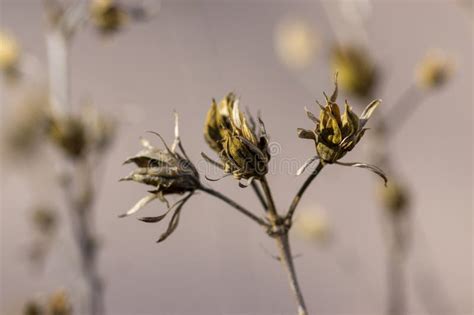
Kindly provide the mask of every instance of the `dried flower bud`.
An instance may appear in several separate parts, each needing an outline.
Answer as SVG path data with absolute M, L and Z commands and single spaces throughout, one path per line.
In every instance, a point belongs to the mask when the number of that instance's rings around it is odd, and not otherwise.
M 204 135 L 205 139 L 208 144 L 215 152 L 219 154 L 223 149 L 223 143 L 222 145 L 223 137 L 225 132 L 223 130 L 231 128 L 231 125 L 229 119 L 229 108 L 232 108 L 234 103 L 236 102 L 236 97 L 234 93 L 230 93 L 220 102 L 218 106 L 216 102 L 213 98 L 211 107 L 208 112 L 205 125 L 204 131 Z
M 59 116 L 51 117 L 48 125 L 47 132 L 51 141 L 69 157 L 74 159 L 82 156 L 86 149 L 87 140 L 86 137 L 86 131 L 82 119 L 79 117 L 70 115 L 68 116 Z
M 374 100 L 365 108 L 360 117 L 355 114 L 352 110 L 346 100 L 344 113 L 341 116 L 339 107 L 336 102 L 338 94 L 338 83 L 336 74 L 335 83 L 335 89 L 330 98 L 324 93 L 326 104 L 324 107 L 318 103 L 321 109 L 319 119 L 312 113 L 306 109 L 307 117 L 316 124 L 314 131 L 298 128 L 298 135 L 300 138 L 313 140 L 315 143 L 317 155 L 308 160 L 298 171 L 296 175 L 299 175 L 318 158 L 323 165 L 333 163 L 345 166 L 364 168 L 368 169 L 380 176 L 387 182 L 387 179 L 382 170 L 372 165 L 357 162 L 353 163 L 346 163 L 338 161 L 348 152 L 351 151 L 360 140 L 366 131 L 365 125 L 378 105 L 380 104 L 381 100 Z
M 378 187 L 377 192 L 378 198 L 380 202 L 387 210 L 396 215 L 400 214 L 406 211 L 408 207 L 409 203 L 409 193 L 406 187 L 399 182 L 395 181 L 392 178 L 390 184 L 385 187 Z
M 136 155 L 126 160 L 124 164 L 133 163 L 138 167 L 127 176 L 121 179 L 125 181 L 133 181 L 155 187 L 149 194 L 140 200 L 128 211 L 119 217 L 125 217 L 135 213 L 150 202 L 158 198 L 167 204 L 168 210 L 165 214 L 155 217 L 147 217 L 139 219 L 145 222 L 151 223 L 160 222 L 173 209 L 175 209 L 167 231 L 161 236 L 158 242 L 162 241 L 170 235 L 175 229 L 178 223 L 181 209 L 184 204 L 200 186 L 200 182 L 199 175 L 195 167 L 186 155 L 179 139 L 178 122 L 178 118 L 176 114 L 175 140 L 170 150 L 159 134 L 154 133 L 163 141 L 165 149 L 161 149 L 154 147 L 146 140 L 142 140 L 143 149 Z M 170 207 L 166 195 L 183 194 L 188 192 L 188 195 Z M 177 152 L 177 148 L 181 149 L 181 154 Z
M 90 9 L 92 21 L 95 25 L 102 33 L 107 34 L 116 32 L 121 29 L 126 22 L 128 17 L 126 11 L 117 1 L 111 0 L 93 0 Z
M 418 85 L 422 88 L 436 88 L 440 87 L 448 81 L 451 76 L 453 72 L 453 65 L 450 59 L 438 52 L 429 52 L 425 57 L 419 64 L 416 69 L 416 78 Z
M 25 304 L 23 312 L 24 315 L 43 315 L 46 313 L 44 313 L 42 308 L 37 302 L 33 301 L 30 301 Z
M 367 52 L 362 49 L 355 46 L 337 46 L 332 50 L 331 57 L 331 64 L 333 71 L 339 73 L 339 81 L 341 88 L 350 93 L 360 97 L 368 97 L 373 90 L 377 80 L 377 74 L 375 65 Z
M 324 107 L 319 105 L 321 109 L 319 119 L 311 112 L 307 111 L 308 116 L 316 125 L 314 130 L 298 129 L 298 136 L 301 138 L 314 140 L 316 145 L 316 150 L 321 161 L 325 163 L 333 163 L 337 161 L 354 148 L 366 131 L 365 125 L 372 114 L 381 101 L 377 100 L 372 101 L 365 109 L 359 118 L 352 110 L 346 100 L 344 113 L 341 116 L 339 107 L 336 102 L 338 91 L 338 84 L 336 78 L 335 85 L 335 90 L 329 99 L 325 94 L 326 104 Z
M 72 307 L 70 303 L 69 299 L 67 295 L 64 291 L 59 291 L 51 296 L 49 300 L 48 305 L 49 313 L 52 315 L 71 315 L 72 313 Z
M 0 32 L 0 71 L 4 74 L 7 79 L 12 79 L 16 78 L 18 74 L 18 70 L 21 54 L 20 49 L 14 38 L 13 38 L 2 32 Z
M 220 163 L 210 160 L 207 156 L 202 155 L 207 159 L 224 170 L 225 174 L 232 174 L 235 178 L 239 180 L 243 179 L 248 180 L 247 184 L 254 179 L 258 179 L 265 175 L 268 171 L 268 165 L 270 158 L 270 154 L 268 148 L 268 139 L 263 122 L 258 118 L 259 129 L 256 133 L 256 125 L 251 116 L 249 122 L 246 117 L 239 109 L 239 100 L 231 93 L 217 106 L 214 100 L 208 115 L 205 127 L 205 138 L 211 148 L 218 153 L 222 163 Z

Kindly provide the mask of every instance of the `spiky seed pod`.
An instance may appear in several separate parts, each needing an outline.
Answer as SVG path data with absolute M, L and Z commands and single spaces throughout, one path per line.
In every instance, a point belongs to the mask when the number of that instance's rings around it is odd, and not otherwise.
M 265 175 L 268 171 L 268 164 L 270 160 L 270 155 L 268 147 L 268 139 L 263 122 L 258 118 L 258 129 L 252 117 L 247 118 L 239 109 L 239 101 L 232 92 L 218 105 L 214 100 L 208 113 L 205 128 L 205 138 L 211 148 L 218 153 L 222 163 L 212 162 L 221 167 L 226 174 L 231 174 L 238 180 L 244 179 L 249 183 L 254 179 L 258 179 Z M 245 186 L 246 184 L 240 183 Z
M 311 158 L 297 171 L 297 175 L 303 173 L 306 168 L 319 158 L 322 165 L 335 163 L 341 165 L 368 169 L 383 178 L 386 184 L 387 179 L 382 170 L 375 166 L 360 162 L 348 163 L 338 161 L 355 147 L 366 131 L 365 125 L 378 105 L 380 104 L 381 100 L 374 100 L 365 108 L 360 117 L 355 114 L 352 110 L 346 100 L 344 113 L 340 115 L 340 109 L 337 103 L 338 89 L 337 74 L 335 80 L 335 88 L 333 93 L 330 98 L 324 93 L 326 104 L 325 106 L 318 104 L 321 109 L 319 119 L 312 113 L 306 109 L 307 116 L 316 126 L 313 130 L 298 128 L 297 133 L 300 138 L 313 140 L 315 144 L 317 155 Z
M 357 96 L 365 98 L 370 96 L 377 82 L 378 77 L 375 65 L 370 56 L 366 51 L 358 47 L 349 45 L 343 46 L 337 46 L 334 47 L 331 53 L 331 65 L 333 72 L 339 72 L 339 82 L 342 89 Z
M 179 139 L 179 134 L 176 115 L 175 141 L 170 149 L 158 133 L 157 135 L 163 140 L 165 149 L 153 147 L 147 140 L 142 139 L 142 144 L 144 148 L 134 156 L 126 160 L 124 164 L 133 163 L 138 167 L 127 176 L 121 179 L 123 181 L 133 181 L 154 187 L 148 192 L 151 193 L 141 199 L 128 211 L 119 217 L 124 217 L 132 215 L 157 198 L 166 204 L 168 209 L 164 214 L 154 217 L 148 217 L 140 218 L 141 221 L 152 223 L 158 222 L 165 218 L 168 213 L 174 209 L 174 212 L 166 232 L 162 234 L 158 242 L 165 240 L 176 228 L 179 221 L 180 211 L 185 203 L 201 185 L 197 170 L 185 153 Z M 171 206 L 165 197 L 169 195 L 180 195 L 185 193 L 189 194 Z M 176 151 L 178 147 L 181 152 Z
M 321 109 L 319 119 L 311 112 L 307 111 L 308 116 L 316 125 L 314 130 L 298 129 L 298 136 L 301 138 L 314 140 L 319 159 L 323 162 L 331 164 L 337 161 L 344 156 L 347 152 L 351 151 L 360 140 L 366 131 L 365 125 L 370 117 L 381 101 L 377 100 L 372 101 L 364 110 L 360 117 L 353 112 L 351 106 L 345 101 L 345 112 L 341 115 L 339 106 L 336 102 L 338 93 L 338 84 L 336 78 L 335 85 L 335 90 L 330 98 L 325 95 L 326 101 L 326 106 L 319 105 Z

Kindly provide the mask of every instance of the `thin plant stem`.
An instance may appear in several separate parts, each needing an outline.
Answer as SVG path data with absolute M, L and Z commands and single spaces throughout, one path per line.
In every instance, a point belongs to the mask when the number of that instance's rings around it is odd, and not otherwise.
M 402 129 L 401 127 L 421 103 L 424 99 L 424 93 L 415 85 L 412 83 L 398 99 L 385 116 L 387 119 L 384 118 L 380 120 L 375 129 L 382 129 L 385 133 L 391 137 L 395 135 L 398 130 Z
M 258 224 L 264 227 L 268 228 L 271 226 L 261 218 L 257 216 L 233 200 L 218 191 L 202 186 L 199 189 L 202 191 L 207 193 L 223 201 L 240 212 L 254 221 Z
M 288 237 L 289 227 L 286 226 L 284 221 L 279 217 L 273 198 L 271 191 L 265 176 L 260 179 L 266 199 L 268 202 L 267 215 L 269 220 L 272 224 L 272 230 L 277 233 L 274 235 L 280 254 L 280 260 L 282 264 L 287 272 L 290 286 L 298 305 L 298 315 L 307 315 L 308 313 L 302 292 L 299 285 L 292 254 Z
M 93 315 L 99 315 L 104 314 L 103 293 L 103 284 L 97 268 L 97 252 L 98 254 L 97 240 L 92 229 L 92 209 L 95 198 L 91 173 L 88 165 L 86 159 L 82 158 L 74 163 L 75 170 L 76 174 L 75 179 L 75 184 L 80 184 L 77 195 L 72 190 L 72 180 L 71 176 L 66 177 L 64 186 L 70 212 L 71 221 L 74 237 L 78 247 L 79 251 L 82 272 L 88 286 L 88 309 L 87 313 Z
M 260 202 L 261 203 L 263 208 L 266 210 L 268 209 L 267 203 L 264 196 L 263 195 L 261 190 L 256 181 L 252 181 L 251 185 Z
M 268 212 L 267 214 L 269 219 L 273 226 L 277 223 L 278 219 L 278 214 L 276 208 L 271 191 L 266 178 L 264 175 L 260 181 L 263 191 L 267 201 L 267 208 Z
M 62 114 L 67 113 L 70 109 L 69 96 L 70 92 L 69 63 L 69 44 L 66 35 L 59 29 L 55 29 L 48 30 L 46 37 L 47 51 L 49 71 L 49 93 L 51 105 L 56 114 Z
M 402 231 L 401 220 L 404 218 L 392 214 L 390 217 L 391 230 L 389 242 L 390 242 L 389 247 L 387 267 L 388 288 L 387 289 L 388 306 L 387 313 L 389 315 L 401 315 L 406 314 L 406 300 L 405 287 L 406 289 L 404 266 L 406 242 L 407 241 L 406 234 Z
M 291 251 L 288 233 L 286 233 L 275 238 L 280 254 L 280 262 L 284 265 L 287 272 L 291 290 L 294 294 L 298 305 L 298 315 L 307 315 L 308 313 L 305 303 L 304 298 L 299 285 Z
M 302 197 L 306 190 L 314 179 L 316 178 L 322 169 L 323 169 L 324 165 L 321 161 L 319 163 L 314 171 L 310 174 L 301 187 L 293 199 L 288 211 L 286 218 L 290 223 L 292 219 L 292 218 L 297 207 Z

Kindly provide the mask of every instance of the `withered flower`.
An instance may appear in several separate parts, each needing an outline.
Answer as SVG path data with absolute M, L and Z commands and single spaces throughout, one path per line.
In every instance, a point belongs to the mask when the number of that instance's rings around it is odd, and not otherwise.
M 154 147 L 146 140 L 142 140 L 143 149 L 136 155 L 126 160 L 123 164 L 134 163 L 138 167 L 127 176 L 121 179 L 125 181 L 133 181 L 155 187 L 148 194 L 140 200 L 128 211 L 119 217 L 125 217 L 134 214 L 150 202 L 157 198 L 166 204 L 168 209 L 164 214 L 153 217 L 143 217 L 138 220 L 150 223 L 158 222 L 165 218 L 168 213 L 174 209 L 174 212 L 166 232 L 162 234 L 158 242 L 165 240 L 177 227 L 181 210 L 183 206 L 186 202 L 200 186 L 199 174 L 194 166 L 187 156 L 183 148 L 179 137 L 178 118 L 176 113 L 175 140 L 171 148 L 169 148 L 159 134 L 155 133 L 163 142 L 165 149 L 161 149 Z M 187 195 L 171 206 L 170 206 L 165 196 L 179 194 L 180 195 L 186 193 Z M 176 150 L 180 148 L 180 153 Z
M 454 66 L 451 60 L 439 52 L 434 51 L 427 54 L 421 61 L 418 65 L 416 69 L 416 78 L 418 85 L 422 88 L 430 89 L 431 88 L 437 88 L 441 86 L 447 82 L 452 75 Z
M 95 25 L 101 32 L 105 34 L 112 33 L 117 31 L 123 27 L 127 20 L 127 13 L 125 9 L 116 1 L 112 0 L 93 0 L 90 9 L 92 21 Z
M 331 53 L 331 65 L 333 72 L 339 72 L 339 82 L 342 89 L 350 93 L 360 97 L 369 97 L 377 81 L 377 73 L 375 65 L 366 51 L 359 47 L 350 45 L 343 46 L 339 46 L 334 47 Z
M 232 175 L 239 180 L 247 180 L 239 183 L 241 187 L 245 187 L 255 179 L 259 179 L 268 172 L 268 164 L 270 160 L 270 155 L 268 147 L 268 139 L 264 125 L 260 117 L 258 120 L 258 132 L 256 123 L 250 115 L 248 121 L 246 116 L 239 109 L 239 101 L 232 92 L 218 105 L 214 100 L 208 113 L 207 118 L 204 135 L 207 142 L 212 149 L 218 153 L 221 163 L 214 161 L 202 152 L 202 156 L 211 163 L 224 170 L 226 175 Z
M 325 107 L 318 103 L 321 109 L 319 119 L 312 113 L 305 108 L 307 115 L 316 125 L 314 130 L 309 130 L 298 128 L 298 135 L 300 138 L 313 140 L 315 143 L 317 155 L 308 160 L 298 171 L 297 175 L 301 174 L 308 166 L 318 159 L 324 164 L 337 164 L 345 166 L 351 166 L 363 168 L 367 168 L 379 175 L 386 181 L 386 178 L 382 170 L 374 166 L 363 163 L 349 163 L 339 162 L 339 160 L 355 147 L 362 137 L 367 129 L 365 125 L 378 105 L 380 104 L 381 100 L 374 100 L 365 108 L 360 117 L 355 114 L 352 110 L 346 100 L 344 113 L 340 115 L 340 109 L 337 103 L 338 90 L 337 74 L 335 80 L 335 89 L 330 98 L 324 93 L 326 103 Z

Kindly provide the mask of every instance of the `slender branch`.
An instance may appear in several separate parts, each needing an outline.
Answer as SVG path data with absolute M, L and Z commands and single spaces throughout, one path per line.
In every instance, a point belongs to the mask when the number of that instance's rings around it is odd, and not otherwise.
M 298 305 L 298 315 L 307 315 L 308 313 L 305 303 L 298 281 L 292 255 L 289 241 L 287 233 L 277 237 L 276 240 L 280 253 L 280 260 L 284 266 L 287 272 L 290 285 L 291 289 L 293 292 Z
M 223 201 L 251 219 L 260 225 L 265 227 L 268 228 L 271 226 L 267 223 L 261 218 L 257 216 L 234 201 L 228 197 L 217 191 L 207 187 L 201 186 L 199 189 Z
M 311 183 L 318 175 L 322 169 L 323 169 L 324 165 L 321 161 L 319 163 L 314 171 L 310 174 L 296 194 L 289 208 L 288 212 L 286 216 L 286 220 L 291 221 L 295 211 L 304 193 Z
M 252 183 L 251 184 L 254 191 L 262 205 L 262 206 L 266 211 L 268 208 L 268 207 L 265 199 L 260 188 L 257 183 L 258 182 L 252 181 Z
M 388 304 L 387 315 L 401 315 L 406 314 L 406 295 L 405 291 L 406 285 L 405 280 L 404 267 L 406 240 L 406 233 L 403 232 L 401 226 L 401 217 L 392 214 L 390 217 L 391 225 L 391 240 L 390 240 L 387 265 L 388 278 L 387 285 L 388 285 L 387 292 Z
M 277 233 L 274 237 L 280 252 L 280 260 L 287 272 L 291 289 L 298 305 L 298 315 L 306 315 L 308 314 L 302 293 L 298 283 L 296 272 L 293 261 L 293 255 L 292 257 L 288 236 L 289 227 L 286 226 L 284 220 L 282 221 L 280 216 L 278 214 L 272 195 L 271 191 L 265 176 L 260 181 L 262 185 L 263 191 L 268 202 L 267 214 L 268 218 L 272 224 L 272 230 Z
M 61 30 L 55 29 L 48 30 L 46 37 L 49 72 L 49 92 L 51 105 L 56 114 L 62 114 L 70 110 L 69 97 L 70 92 L 69 81 L 69 44 L 65 34 Z
M 425 94 L 421 92 L 419 88 L 412 83 L 398 99 L 385 116 L 386 118 L 381 119 L 377 125 L 376 124 L 376 129 L 382 129 L 385 133 L 391 137 L 393 137 L 410 116 L 417 108 L 421 104 L 424 99 Z
M 260 182 L 262 186 L 264 194 L 268 203 L 267 206 L 267 210 L 268 210 L 267 214 L 269 219 L 273 226 L 275 226 L 278 220 L 278 214 L 276 208 L 271 191 L 266 178 L 264 175 L 260 180 Z
M 103 287 L 102 280 L 97 269 L 97 254 L 98 250 L 96 238 L 92 229 L 91 222 L 92 208 L 95 198 L 90 170 L 85 159 L 77 160 L 74 166 L 77 173 L 73 178 L 69 173 L 64 184 L 65 193 L 70 211 L 71 222 L 74 236 L 76 242 L 79 250 L 81 266 L 84 277 L 89 288 L 88 293 L 89 293 L 88 300 L 89 305 L 88 314 L 95 315 L 104 314 L 103 295 Z M 76 193 L 72 192 L 71 185 L 74 179 L 75 182 L 81 185 Z

